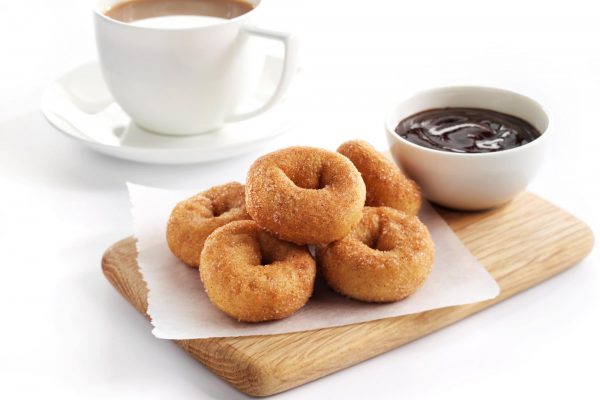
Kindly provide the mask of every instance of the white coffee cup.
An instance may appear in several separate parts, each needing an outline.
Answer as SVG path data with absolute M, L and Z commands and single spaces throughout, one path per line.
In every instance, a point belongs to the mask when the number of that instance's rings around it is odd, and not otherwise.
M 248 0 L 255 8 L 240 16 L 230 19 L 224 19 L 208 24 L 189 27 L 151 27 L 121 22 L 108 17 L 103 12 L 120 0 L 101 0 L 96 3 L 94 16 L 97 44 L 104 79 L 115 100 L 131 117 L 136 124 L 150 131 L 172 135 L 189 135 L 213 131 L 220 128 L 227 122 L 238 121 L 253 117 L 266 111 L 279 101 L 289 85 L 296 70 L 297 52 L 297 43 L 293 35 L 264 29 L 251 25 L 249 21 L 266 0 Z M 281 42 L 285 48 L 281 78 L 271 97 L 262 106 L 248 112 L 236 113 L 235 109 L 245 95 L 245 89 L 252 78 L 248 67 L 249 51 L 247 43 L 250 35 Z

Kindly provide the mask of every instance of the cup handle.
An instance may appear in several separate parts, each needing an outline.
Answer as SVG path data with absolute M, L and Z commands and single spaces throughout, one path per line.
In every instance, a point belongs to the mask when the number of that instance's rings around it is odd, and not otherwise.
M 254 110 L 231 115 L 226 118 L 227 122 L 235 122 L 251 118 L 266 111 L 272 107 L 280 100 L 287 89 L 297 69 L 298 51 L 298 43 L 296 38 L 293 34 L 274 31 L 265 29 L 250 25 L 246 25 L 242 27 L 242 31 L 247 34 L 267 39 L 280 41 L 284 46 L 284 55 L 282 73 L 276 88 L 268 101 L 261 106 Z

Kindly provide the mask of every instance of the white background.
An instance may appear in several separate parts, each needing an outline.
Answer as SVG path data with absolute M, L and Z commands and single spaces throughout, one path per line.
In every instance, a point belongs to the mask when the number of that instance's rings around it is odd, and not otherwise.
M 207 165 L 175 167 L 150 166 L 115 160 L 90 152 L 56 133 L 41 116 L 37 102 L 44 87 L 69 69 L 96 58 L 89 2 L 78 0 L 0 0 L 0 398 L 137 398 L 160 399 L 245 398 L 171 343 L 153 338 L 148 322 L 117 294 L 100 273 L 100 257 L 107 246 L 132 232 L 125 181 L 170 188 L 202 188 L 233 179 L 243 179 L 245 170 L 259 153 Z M 555 137 L 547 162 L 530 189 L 578 216 L 599 232 L 599 220 L 600 32 L 600 11 L 593 4 L 576 1 L 432 1 L 270 0 L 261 17 L 265 26 L 297 32 L 301 38 L 303 71 L 289 94 L 297 115 L 296 129 L 267 146 L 263 151 L 294 144 L 308 144 L 333 149 L 341 142 L 357 136 L 385 149 L 381 118 L 390 104 L 420 89 L 445 84 L 489 84 L 517 90 L 536 97 L 550 109 Z M 278 396 L 282 399 L 327 398 L 490 399 L 521 398 L 599 398 L 598 363 L 600 356 L 600 276 L 597 250 L 575 268 L 512 299 L 446 329 L 374 359 Z

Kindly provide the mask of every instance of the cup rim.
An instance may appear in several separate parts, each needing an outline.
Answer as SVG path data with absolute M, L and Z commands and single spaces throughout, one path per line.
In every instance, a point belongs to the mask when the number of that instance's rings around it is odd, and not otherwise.
M 543 106 L 540 102 L 524 94 L 509 90 L 496 87 L 472 85 L 458 85 L 454 86 L 447 86 L 435 87 L 419 91 L 405 98 L 401 101 L 396 103 L 392 109 L 387 114 L 384 121 L 384 126 L 387 134 L 393 137 L 405 145 L 410 147 L 415 150 L 439 156 L 458 158 L 472 158 L 499 157 L 505 155 L 513 154 L 527 150 L 546 141 L 549 134 L 551 126 L 550 114 L 547 108 Z M 520 97 L 529 101 L 539 108 L 547 120 L 547 125 L 538 138 L 524 145 L 509 149 L 492 152 L 480 153 L 463 153 L 451 152 L 428 148 L 411 142 L 400 136 L 395 131 L 395 127 L 390 126 L 390 122 L 398 106 L 422 95 L 438 92 L 450 91 L 452 90 L 483 91 L 493 92 Z M 528 122 L 528 119 L 522 118 Z M 396 124 L 400 121 L 395 121 Z
M 259 0 L 257 4 L 249 11 L 236 17 L 229 19 L 223 19 L 223 21 L 216 22 L 209 25 L 186 27 L 178 27 L 168 28 L 154 27 L 134 25 L 111 18 L 104 14 L 104 13 L 100 8 L 98 4 L 99 0 L 96 1 L 92 9 L 95 16 L 96 16 L 107 22 L 111 23 L 131 29 L 153 31 L 176 31 L 180 32 L 185 31 L 191 31 L 202 30 L 221 26 L 235 22 L 242 21 L 257 10 L 266 0 Z

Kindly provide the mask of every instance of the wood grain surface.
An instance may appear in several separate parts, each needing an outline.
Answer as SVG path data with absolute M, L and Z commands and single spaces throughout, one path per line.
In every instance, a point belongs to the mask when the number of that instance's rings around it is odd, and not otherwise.
M 501 294 L 493 300 L 347 326 L 288 334 L 175 341 L 178 345 L 216 374 L 244 393 L 255 396 L 267 396 L 295 387 L 348 367 L 412 341 L 462 319 L 480 310 L 502 301 L 567 269 L 585 256 L 593 247 L 593 235 L 588 226 L 550 203 L 530 193 L 524 193 L 503 207 L 485 212 L 467 213 L 437 209 L 459 237 L 494 277 L 501 287 Z M 116 243 L 105 252 L 102 265 L 105 276 L 126 299 L 141 313 L 146 314 L 147 302 L 147 290 L 136 265 L 135 239 L 127 238 Z

